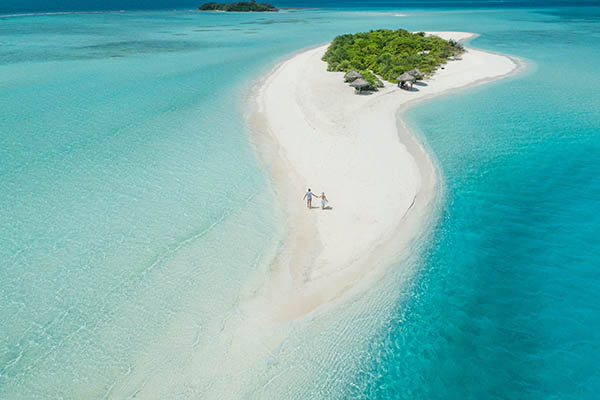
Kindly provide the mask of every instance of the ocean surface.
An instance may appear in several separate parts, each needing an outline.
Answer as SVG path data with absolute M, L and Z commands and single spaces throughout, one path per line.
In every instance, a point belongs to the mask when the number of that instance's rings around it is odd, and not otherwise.
M 600 391 L 600 156 L 600 7 L 512 8 L 494 3 L 466 9 L 453 3 L 408 9 L 383 3 L 372 9 L 350 3 L 331 4 L 329 9 L 296 10 L 273 14 L 210 14 L 187 11 L 130 11 L 115 13 L 0 17 L 0 384 L 0 399 L 148 397 L 159 392 L 166 398 L 540 399 L 595 399 Z M 290 53 L 331 40 L 335 35 L 378 28 L 473 31 L 480 34 L 470 45 L 519 57 L 525 65 L 520 75 L 435 99 L 406 112 L 408 123 L 430 151 L 443 179 L 431 232 L 416 241 L 405 261 L 393 267 L 381 282 L 327 311 L 293 324 L 267 362 L 248 363 L 231 350 L 236 343 L 230 327 L 244 321 L 237 304 L 264 280 L 271 260 L 284 242 L 282 222 L 267 176 L 251 145 L 245 105 L 254 82 Z M 9 8 L 3 13 L 49 11 L 38 6 Z M 239 370 L 218 369 L 236 355 L 240 357 Z

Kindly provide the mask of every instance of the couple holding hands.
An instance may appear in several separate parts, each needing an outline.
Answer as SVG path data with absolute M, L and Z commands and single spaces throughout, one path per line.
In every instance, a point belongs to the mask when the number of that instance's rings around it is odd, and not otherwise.
M 328 209 L 329 207 L 327 206 L 328 202 L 328 200 L 324 192 L 322 192 L 320 196 L 313 193 L 309 187 L 308 190 L 305 194 L 303 199 L 307 199 L 307 208 L 311 209 L 312 207 L 312 197 L 316 197 L 321 199 L 321 208 L 324 209 Z

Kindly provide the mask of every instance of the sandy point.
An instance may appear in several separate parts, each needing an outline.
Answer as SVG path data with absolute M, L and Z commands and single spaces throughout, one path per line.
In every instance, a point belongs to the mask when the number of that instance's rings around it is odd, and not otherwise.
M 469 48 L 459 61 L 450 61 L 431 78 L 415 86 L 415 91 L 405 91 L 388 82 L 382 89 L 369 95 L 356 95 L 343 79 L 343 73 L 329 72 L 321 59 L 328 46 L 324 45 L 300 53 L 281 63 L 258 84 L 250 103 L 249 119 L 257 149 L 270 172 L 279 203 L 285 214 L 286 233 L 281 251 L 271 266 L 271 274 L 263 287 L 244 301 L 241 307 L 247 314 L 274 321 L 289 321 L 305 315 L 355 289 L 376 276 L 410 248 L 409 244 L 423 229 L 429 213 L 429 206 L 436 190 L 436 172 L 429 156 L 399 118 L 399 110 L 426 98 L 505 76 L 516 70 L 519 64 L 506 56 Z M 321 210 L 318 199 L 313 202 L 314 209 L 307 209 L 301 198 L 308 187 L 318 194 L 325 191 L 332 209 Z M 463 32 L 431 32 L 446 39 L 465 40 L 475 35 Z

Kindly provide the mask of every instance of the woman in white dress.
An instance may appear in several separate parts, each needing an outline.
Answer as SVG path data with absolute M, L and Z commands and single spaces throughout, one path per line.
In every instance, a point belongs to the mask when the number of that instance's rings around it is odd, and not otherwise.
M 321 200 L 321 208 L 324 209 L 327 207 L 328 201 L 328 200 L 324 192 L 322 192 L 320 196 L 318 196 Z

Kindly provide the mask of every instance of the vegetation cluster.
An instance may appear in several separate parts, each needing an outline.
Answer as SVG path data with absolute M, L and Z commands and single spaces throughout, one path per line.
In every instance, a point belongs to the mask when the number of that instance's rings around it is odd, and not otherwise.
M 328 63 L 328 71 L 342 71 L 347 72 L 354 70 L 360 72 L 371 85 L 371 89 L 384 86 L 378 76 L 395 84 L 397 76 L 417 68 L 425 74 L 430 75 L 441 65 L 447 62 L 449 58 L 456 56 L 464 52 L 464 47 L 459 43 L 452 40 L 448 41 L 436 36 L 426 36 L 424 32 L 412 33 L 402 29 L 396 30 L 385 30 L 381 29 L 363 33 L 347 34 L 337 36 L 330 45 L 322 59 Z
M 210 2 L 201 5 L 198 9 L 201 11 L 212 11 L 245 12 L 275 12 L 279 10 L 276 7 L 270 4 L 266 3 L 256 3 L 254 0 L 250 2 L 241 1 L 243 2 L 224 3 Z

